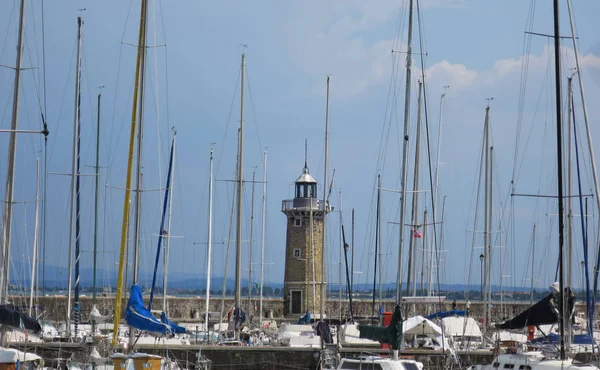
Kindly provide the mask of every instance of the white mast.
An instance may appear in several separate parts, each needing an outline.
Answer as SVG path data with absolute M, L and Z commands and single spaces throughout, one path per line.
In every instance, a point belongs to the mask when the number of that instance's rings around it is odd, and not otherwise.
M 263 297 L 264 275 L 264 260 L 265 248 L 266 226 L 266 210 L 267 188 L 267 152 L 265 149 L 263 157 L 263 188 L 262 211 L 262 220 L 261 253 L 261 257 L 260 268 L 261 272 L 260 285 L 260 298 L 259 302 L 260 318 L 260 323 L 262 327 L 263 313 Z
M 572 36 L 573 46 L 576 64 L 576 72 L 578 76 L 581 97 L 588 144 L 592 168 L 596 199 L 598 208 L 600 211 L 600 185 L 598 181 L 597 169 L 596 165 L 590 128 L 584 90 L 581 65 L 579 52 L 575 33 L 573 17 L 571 7 L 571 0 L 567 0 L 568 9 Z
M 2 229 L 2 260 L 0 264 L 0 303 L 8 303 L 8 296 L 10 255 L 12 212 L 14 192 L 14 179 L 16 163 L 16 140 L 18 121 L 19 97 L 21 66 L 21 61 L 23 49 L 25 11 L 25 0 L 21 0 L 20 8 L 19 29 L 16 58 L 13 98 L 12 115 L 8 149 L 8 159 L 5 194 L 4 211 Z M 4 344 L 6 338 L 2 334 L 2 344 Z
M 164 256 L 163 283 L 163 311 L 169 316 L 167 297 L 167 292 L 168 270 L 170 250 L 172 211 L 172 204 L 174 184 L 175 176 L 174 165 L 176 149 L 176 131 L 173 127 L 173 155 L 172 160 L 170 164 L 172 170 L 171 173 L 170 185 L 168 191 L 169 191 L 168 206 L 168 218 L 167 235 L 165 239 L 165 243 L 164 248 L 165 249 Z M 162 229 L 160 232 L 162 233 Z
M 237 180 L 238 184 L 237 193 L 237 216 L 236 249 L 236 261 L 235 284 L 235 302 L 234 307 L 241 311 L 241 271 L 242 267 L 241 263 L 242 251 L 242 221 L 243 174 L 243 161 L 244 129 L 244 107 L 245 73 L 245 53 L 242 54 L 241 69 L 241 89 L 240 112 L 239 142 L 238 155 L 238 159 Z M 235 339 L 239 339 L 239 333 L 237 329 L 235 330 Z
M 74 118 L 73 144 L 72 155 L 71 191 L 70 198 L 70 208 L 69 237 L 68 275 L 67 301 L 66 320 L 66 330 L 67 338 L 70 337 L 70 322 L 72 281 L 72 271 L 73 243 L 75 208 L 76 187 L 77 167 L 77 159 L 80 155 L 77 140 L 79 136 L 79 116 L 80 112 L 79 105 L 80 93 L 81 49 L 81 28 L 83 23 L 80 16 L 78 18 L 77 47 L 76 62 L 75 95 Z
M 210 296 L 211 274 L 212 236 L 212 222 L 213 214 L 212 216 L 213 202 L 213 149 L 211 146 L 210 155 L 209 187 L 208 223 L 208 227 L 207 268 L 206 293 L 206 304 L 205 321 L 206 329 L 208 334 L 210 333 L 209 324 L 209 308 Z M 208 335 L 208 339 L 210 342 L 210 335 Z
M 418 215 L 419 166 L 420 154 L 421 132 L 421 113 L 422 84 L 420 80 L 418 83 L 418 105 L 416 136 L 415 161 L 413 176 L 413 184 L 411 226 L 412 232 L 417 231 Z M 417 282 L 417 269 L 418 265 L 417 260 L 417 243 L 413 235 L 409 240 L 409 260 L 408 267 L 407 290 L 407 295 L 416 296 Z M 415 313 L 416 305 L 413 302 L 412 309 L 414 315 Z M 412 289 L 409 285 L 412 278 Z M 399 226 L 404 227 L 404 225 Z
M 252 176 L 251 201 L 251 206 L 250 229 L 249 252 L 249 259 L 248 264 L 249 268 L 248 275 L 248 316 L 252 318 L 252 265 L 253 257 L 252 259 L 253 239 L 254 213 L 254 207 L 256 176 L 256 172 L 254 169 Z
M 34 294 L 36 272 L 38 260 L 38 232 L 39 210 L 39 157 L 36 161 L 36 187 L 35 210 L 35 224 L 34 229 L 33 252 L 32 254 L 33 258 L 32 271 L 31 275 L 30 290 L 29 316 L 33 316 Z
M 342 264 L 343 246 L 342 223 L 343 208 L 342 207 L 343 203 L 342 198 L 342 191 L 340 188 L 339 193 L 339 239 L 340 247 L 339 254 L 340 252 L 339 259 L 339 301 L 338 305 L 339 309 L 339 319 L 341 324 L 342 316 L 342 290 L 343 286 L 342 279 L 343 279 L 342 272 Z
M 411 87 L 412 67 L 412 36 L 413 14 L 413 0 L 409 0 L 409 20 L 407 46 L 406 71 L 406 86 L 405 97 L 404 120 L 402 158 L 401 193 L 400 199 L 399 236 L 398 261 L 396 292 L 396 303 L 401 304 L 403 274 L 403 265 L 404 229 L 405 218 L 406 190 L 408 163 L 408 147 L 410 116 Z M 396 350 L 393 357 L 398 355 Z
M 323 321 L 325 312 L 325 305 L 324 303 L 326 291 L 325 274 L 326 255 L 325 251 L 326 243 L 326 217 L 328 209 L 327 194 L 327 175 L 328 153 L 329 120 L 330 83 L 330 75 L 327 79 L 326 108 L 325 131 L 324 167 L 323 190 L 323 221 L 322 225 L 323 229 L 322 231 L 321 270 L 321 275 L 320 304 L 320 320 Z

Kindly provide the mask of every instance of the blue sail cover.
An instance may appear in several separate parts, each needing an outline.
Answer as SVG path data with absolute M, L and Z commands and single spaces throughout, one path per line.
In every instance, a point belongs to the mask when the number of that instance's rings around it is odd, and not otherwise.
M 141 288 L 137 285 L 133 285 L 131 289 L 130 296 L 127 306 L 125 318 L 128 325 L 137 329 L 157 334 L 165 334 L 170 332 L 170 327 L 156 319 L 152 314 L 145 306 L 143 301 Z
M 450 311 L 442 311 L 434 313 L 426 317 L 428 320 L 432 320 L 436 318 L 442 319 L 446 317 L 455 316 L 465 316 L 466 312 L 463 310 L 452 310 Z
M 180 334 L 185 333 L 185 328 L 181 326 L 178 325 L 170 320 L 164 312 L 161 313 L 160 321 L 164 324 L 168 325 L 170 327 L 170 331 L 175 334 Z
M 530 341 L 530 343 L 535 344 L 544 344 L 559 343 L 560 336 L 554 333 L 550 333 L 545 337 L 540 337 Z M 587 334 L 577 334 L 573 336 L 573 344 L 578 345 L 592 345 L 596 342 Z

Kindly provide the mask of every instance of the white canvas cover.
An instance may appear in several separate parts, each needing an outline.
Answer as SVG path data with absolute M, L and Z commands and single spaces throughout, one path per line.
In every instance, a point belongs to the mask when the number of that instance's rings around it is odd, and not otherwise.
M 14 349 L 0 348 L 0 363 L 5 364 L 12 364 L 18 362 L 16 361 L 25 362 L 40 361 L 43 359 L 41 357 L 35 354 L 31 353 L 27 353 Z
M 441 336 L 443 333 L 441 328 L 430 320 L 427 319 L 422 316 L 415 316 L 409 318 L 403 322 L 403 331 L 404 335 L 422 335 L 430 337 L 434 337 Z
M 442 324 L 447 335 L 452 336 L 458 336 L 477 337 L 482 338 L 482 333 L 478 324 L 472 317 L 453 317 L 447 317 L 442 319 Z
M 514 341 L 519 343 L 523 343 L 527 342 L 527 335 L 519 333 L 515 333 L 507 331 L 497 331 L 499 332 L 495 332 L 493 336 L 494 340 L 503 341 Z

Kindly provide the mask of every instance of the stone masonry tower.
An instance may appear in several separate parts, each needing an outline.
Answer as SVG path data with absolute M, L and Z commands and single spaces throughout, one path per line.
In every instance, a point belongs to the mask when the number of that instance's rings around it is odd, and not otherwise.
M 302 173 L 295 183 L 295 199 L 283 200 L 282 205 L 282 211 L 287 217 L 286 253 L 284 283 L 284 316 L 296 316 L 310 310 L 313 317 L 318 316 L 319 309 L 321 285 L 326 283 L 321 274 L 321 270 L 323 255 L 322 235 L 323 231 L 323 218 L 329 209 L 324 205 L 322 200 L 317 199 L 317 182 L 310 174 L 306 162 Z

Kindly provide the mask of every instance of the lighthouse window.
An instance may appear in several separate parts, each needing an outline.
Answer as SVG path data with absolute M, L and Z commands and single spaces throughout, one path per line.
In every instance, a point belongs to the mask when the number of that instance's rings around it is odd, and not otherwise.
M 297 227 L 302 227 L 302 218 L 294 218 L 294 226 Z
M 294 258 L 301 258 L 301 249 L 299 248 L 295 248 L 293 251 Z

